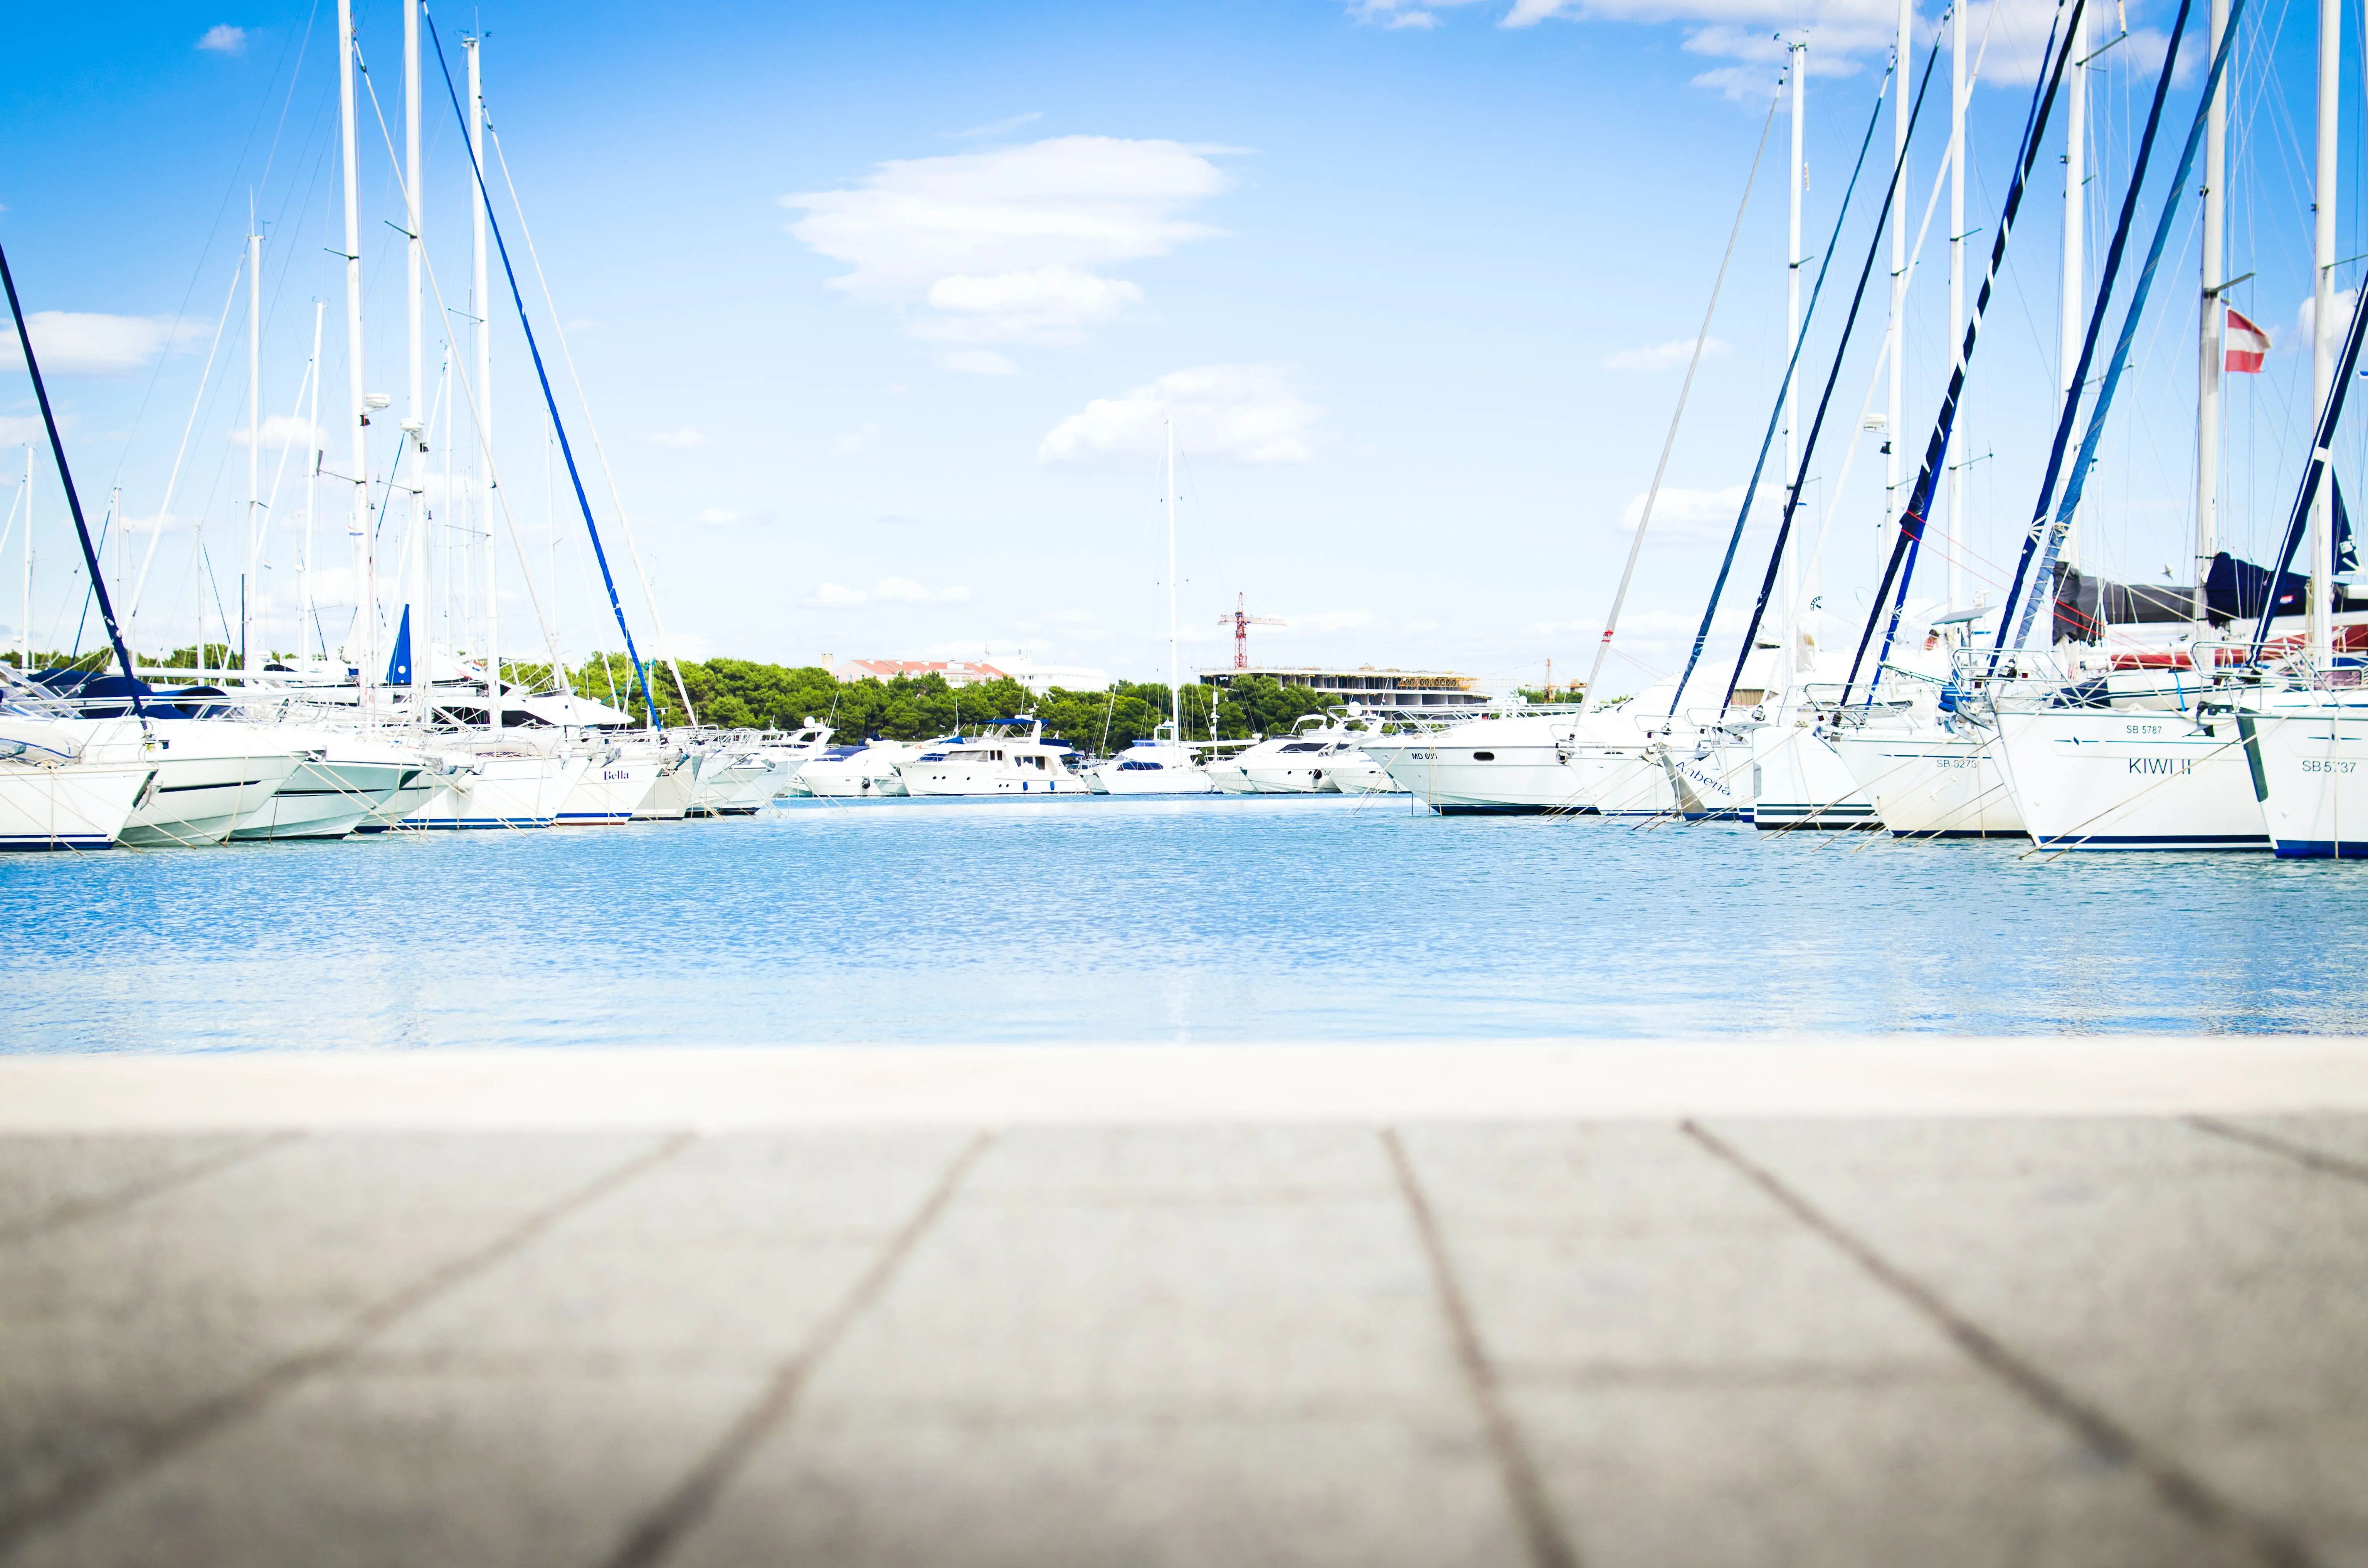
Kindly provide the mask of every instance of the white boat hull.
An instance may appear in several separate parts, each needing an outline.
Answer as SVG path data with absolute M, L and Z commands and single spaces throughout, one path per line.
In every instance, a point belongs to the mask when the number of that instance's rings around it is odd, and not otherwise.
M 141 763 L 89 764 L 70 761 L 46 766 L 36 763 L 0 762 L 0 851 L 102 850 L 114 845 L 154 777 L 155 769 Z
M 2025 828 L 1999 760 L 1994 733 L 1969 728 L 1954 733 L 1930 730 L 1919 734 L 1840 733 L 1827 738 L 1863 794 L 1872 798 L 1882 823 L 1896 837 L 2024 837 Z
M 473 830 L 544 828 L 554 824 L 560 809 L 588 767 L 588 758 L 533 755 L 477 756 L 459 760 L 456 769 L 440 777 L 435 794 L 402 824 L 406 830 Z
M 2238 715 L 2239 733 L 2250 729 L 2248 763 L 2275 854 L 2286 858 L 2368 858 L 2368 697 L 2340 703 L 2325 696 L 2293 706 L 2275 704 L 2260 712 Z
M 627 754 L 606 758 L 586 758 L 585 770 L 562 802 L 553 825 L 566 826 L 622 824 L 632 820 L 635 810 L 647 797 L 655 784 L 665 758 L 655 755 Z
M 2265 851 L 2271 846 L 2244 746 L 2233 717 L 2203 731 L 2184 715 L 2151 710 L 2067 709 L 1999 711 L 1999 753 L 2015 807 L 2034 842 L 2044 847 L 2088 850 L 2209 849 Z
M 425 770 L 425 761 L 409 763 L 317 758 L 302 763 L 266 803 L 241 822 L 229 835 L 233 841 L 342 838 L 370 819 L 375 809 Z
M 1861 790 L 1847 766 L 1814 730 L 1802 723 L 1772 723 L 1752 732 L 1752 820 L 1759 829 L 1824 831 L 1881 828 L 1884 824 L 1873 801 Z

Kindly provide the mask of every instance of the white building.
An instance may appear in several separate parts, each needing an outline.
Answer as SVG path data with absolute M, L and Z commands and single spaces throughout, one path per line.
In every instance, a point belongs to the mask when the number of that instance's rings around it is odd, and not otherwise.
M 1354 702 L 1373 712 L 1411 717 L 1443 717 L 1485 707 L 1491 699 L 1490 694 L 1475 690 L 1476 678 L 1450 671 L 1417 671 L 1365 665 L 1354 669 L 1306 666 L 1252 666 L 1195 670 L 1200 684 L 1224 688 L 1241 679 L 1261 676 L 1287 687 L 1305 687 L 1338 696 L 1342 703 Z

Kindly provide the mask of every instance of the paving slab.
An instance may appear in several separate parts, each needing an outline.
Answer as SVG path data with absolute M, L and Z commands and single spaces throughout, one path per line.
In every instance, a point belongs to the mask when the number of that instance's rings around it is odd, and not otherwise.
M 782 1077 L 768 1054 L 742 1102 L 718 1052 L 649 1106 L 602 1122 L 609 1089 L 537 1121 L 566 1056 L 394 1072 L 402 1131 L 366 1118 L 227 1120 L 233 1096 L 199 1093 L 191 1124 L 96 1134 L 90 1076 L 42 1106 L 0 1105 L 0 1561 L 52 1564 L 1247 1563 L 2368 1563 L 2368 1183 L 2347 1170 L 2368 1119 L 2313 1100 L 2305 1051 L 2288 1052 L 2276 1096 L 2220 1094 L 2249 1058 L 2194 1048 L 2176 1103 L 2133 1113 L 2139 1074 L 2093 1060 L 2069 1096 L 2037 1079 L 2011 1115 L 2008 1055 L 1940 1052 L 1908 1077 L 1850 1086 L 1847 1051 L 1810 1057 L 1816 1115 L 1573 1114 L 1604 1081 L 1565 1067 L 1543 1106 L 1471 1115 L 1517 1083 L 1509 1056 L 1457 1087 L 1454 1053 L 1395 1057 L 1326 1114 L 1318 1087 L 1354 1078 L 1354 1052 L 1276 1058 L 1285 1094 L 1260 1085 L 1254 1050 L 1196 1079 L 1165 1055 L 1133 1085 L 1108 1061 L 1062 1104 L 1093 1116 L 1004 1115 L 1060 1058 L 1012 1058 L 1019 1077 L 951 1114 L 991 1070 L 976 1060 L 904 1103 L 889 1091 L 926 1060 Z M 1969 1074 L 1976 1108 L 1929 1112 L 1951 1073 Z M 334 1109 L 317 1082 L 268 1106 Z M 1685 1096 L 1674 1069 L 1643 1096 Z M 163 1087 L 130 1120 L 165 1118 Z

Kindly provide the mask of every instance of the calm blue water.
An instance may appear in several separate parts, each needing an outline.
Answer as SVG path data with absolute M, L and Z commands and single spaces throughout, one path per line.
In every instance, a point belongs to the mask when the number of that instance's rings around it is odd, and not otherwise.
M 1869 835 L 1772 835 L 1725 824 L 1638 830 L 1593 821 L 1441 818 L 1338 800 L 807 806 L 723 823 L 0 859 L 9 1050 L 386 1049 L 497 1044 L 1320 1040 L 1736 1031 L 2358 1030 L 2368 1024 L 2368 868 L 2231 856 L 2027 857 L 2017 845 L 1901 845 Z

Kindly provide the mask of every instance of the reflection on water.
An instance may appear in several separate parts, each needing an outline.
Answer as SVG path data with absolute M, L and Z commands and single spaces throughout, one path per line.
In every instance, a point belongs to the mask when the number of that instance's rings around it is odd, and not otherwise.
M 1439 819 L 1393 801 L 1322 799 L 803 806 L 734 822 L 0 859 L 0 912 L 9 931 L 6 1050 L 154 1050 L 860 1041 L 1334 1040 L 1739 1031 L 2357 1030 L 2368 1020 L 2368 869 L 2235 855 L 2030 857 L 2021 844 L 1899 845 L 1867 835 L 1779 835 L 1715 824 L 1644 831 L 1587 820 Z

